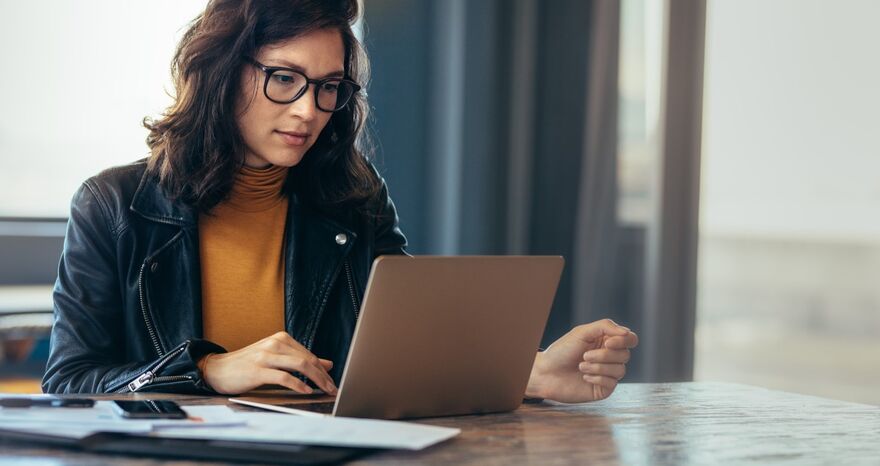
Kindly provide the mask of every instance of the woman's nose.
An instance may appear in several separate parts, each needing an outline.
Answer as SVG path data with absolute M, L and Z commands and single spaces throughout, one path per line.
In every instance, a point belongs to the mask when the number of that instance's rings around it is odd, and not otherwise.
M 300 98 L 289 104 L 288 112 L 292 115 L 301 118 L 302 120 L 309 121 L 315 118 L 318 110 L 316 106 L 314 91 L 314 84 L 309 83 L 305 92 Z

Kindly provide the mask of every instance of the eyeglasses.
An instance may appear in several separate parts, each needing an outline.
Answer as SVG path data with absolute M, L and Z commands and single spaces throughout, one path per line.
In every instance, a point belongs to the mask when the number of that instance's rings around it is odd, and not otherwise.
M 361 89 L 360 85 L 350 79 L 333 77 L 317 80 L 311 79 L 301 72 L 294 69 L 283 67 L 272 67 L 266 66 L 251 58 L 246 58 L 249 62 L 264 72 L 266 76 L 263 88 L 266 98 L 273 102 L 281 104 L 287 104 L 295 101 L 305 94 L 310 84 L 314 84 L 315 100 L 317 108 L 325 112 L 334 112 L 344 108 L 352 96 Z

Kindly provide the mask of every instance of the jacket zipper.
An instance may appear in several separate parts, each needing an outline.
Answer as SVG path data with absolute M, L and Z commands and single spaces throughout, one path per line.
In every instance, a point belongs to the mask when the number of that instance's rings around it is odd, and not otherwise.
M 359 306 L 357 302 L 356 296 L 353 284 L 353 279 L 350 265 L 347 259 L 344 263 L 345 270 L 347 279 L 348 287 L 353 306 L 356 322 L 359 317 Z
M 154 368 L 143 373 L 134 380 L 123 387 L 122 392 L 126 388 L 133 393 L 145 385 L 152 383 L 176 381 L 181 380 L 192 380 L 193 376 L 164 376 L 156 377 L 155 373 L 165 365 L 175 356 L 181 353 L 187 348 L 184 344 L 180 349 L 166 355 L 162 348 L 157 332 L 151 320 L 145 298 L 144 283 L 144 273 L 146 266 L 150 261 L 148 257 L 142 264 L 139 271 L 138 282 L 138 288 L 139 302 L 143 318 L 151 341 L 155 350 L 160 358 L 164 357 Z M 179 226 L 179 224 L 158 218 L 148 217 L 150 220 L 169 225 Z M 177 234 L 164 246 L 157 251 L 157 253 L 162 250 L 181 235 L 182 231 Z
M 165 376 L 155 377 L 151 370 L 141 375 L 136 380 L 131 382 L 125 387 L 131 392 L 135 392 L 145 385 L 154 383 L 158 383 L 178 381 L 189 381 L 194 380 L 192 376 L 183 375 L 179 376 Z
M 140 268 L 138 280 L 138 284 L 139 300 L 142 313 L 151 341 L 159 357 L 163 357 L 164 353 L 156 331 L 149 316 L 148 307 L 146 303 L 143 281 L 145 268 L 152 258 L 167 247 L 184 233 L 182 228 L 181 231 L 176 234 L 164 245 L 160 248 L 151 256 L 145 259 Z M 178 223 L 155 217 L 149 216 L 144 217 L 159 223 L 180 227 L 181 225 Z
M 156 377 L 155 374 L 175 357 L 183 352 L 187 349 L 187 345 L 183 345 L 178 349 L 166 355 L 156 366 L 140 375 L 133 381 L 126 385 L 129 391 L 134 392 L 145 385 L 153 383 L 183 380 L 192 380 L 192 376 L 180 375 L 182 376 L 162 376 Z
M 159 357 L 162 357 L 164 353 L 162 349 L 155 330 L 149 317 L 148 309 L 144 297 L 144 285 L 143 287 L 144 271 L 148 261 L 146 261 L 141 265 L 138 281 L 139 298 L 142 314 L 152 343 Z
M 343 263 L 343 264 L 347 279 L 348 287 L 354 310 L 356 321 L 359 316 L 359 308 L 355 294 L 353 285 L 353 281 L 351 269 L 347 258 Z M 322 312 L 319 312 L 319 314 L 316 318 L 316 322 L 307 342 L 306 347 L 307 350 L 312 351 L 312 348 L 317 329 L 320 324 L 320 319 L 322 316 Z M 307 382 L 307 377 L 303 375 L 298 376 L 302 381 Z M 322 304 L 322 309 L 326 302 Z
M 323 309 L 326 304 L 326 299 L 321 304 L 320 311 L 316 317 L 315 324 L 305 345 L 307 350 L 311 351 L 320 321 L 323 313 Z M 351 277 L 350 267 L 346 258 L 343 263 L 349 283 L 349 289 L 351 296 L 352 302 L 355 306 L 355 313 L 357 318 L 359 312 L 354 295 L 353 284 Z

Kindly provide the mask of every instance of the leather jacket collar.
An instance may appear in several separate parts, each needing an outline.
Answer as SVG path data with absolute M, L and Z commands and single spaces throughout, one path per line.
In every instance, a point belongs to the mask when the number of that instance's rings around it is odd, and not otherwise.
M 173 202 L 167 198 L 155 177 L 145 172 L 141 178 L 130 205 L 131 210 L 149 220 L 183 226 L 196 226 L 198 219 L 198 213 L 189 205 L 178 202 Z

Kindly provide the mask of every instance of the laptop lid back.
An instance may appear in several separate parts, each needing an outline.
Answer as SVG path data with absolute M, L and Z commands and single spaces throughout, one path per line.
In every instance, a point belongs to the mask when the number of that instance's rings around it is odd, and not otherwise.
M 560 256 L 420 256 L 382 256 L 374 262 L 334 411 L 336 416 L 394 419 L 510 411 L 520 405 L 557 288 L 564 262 Z

